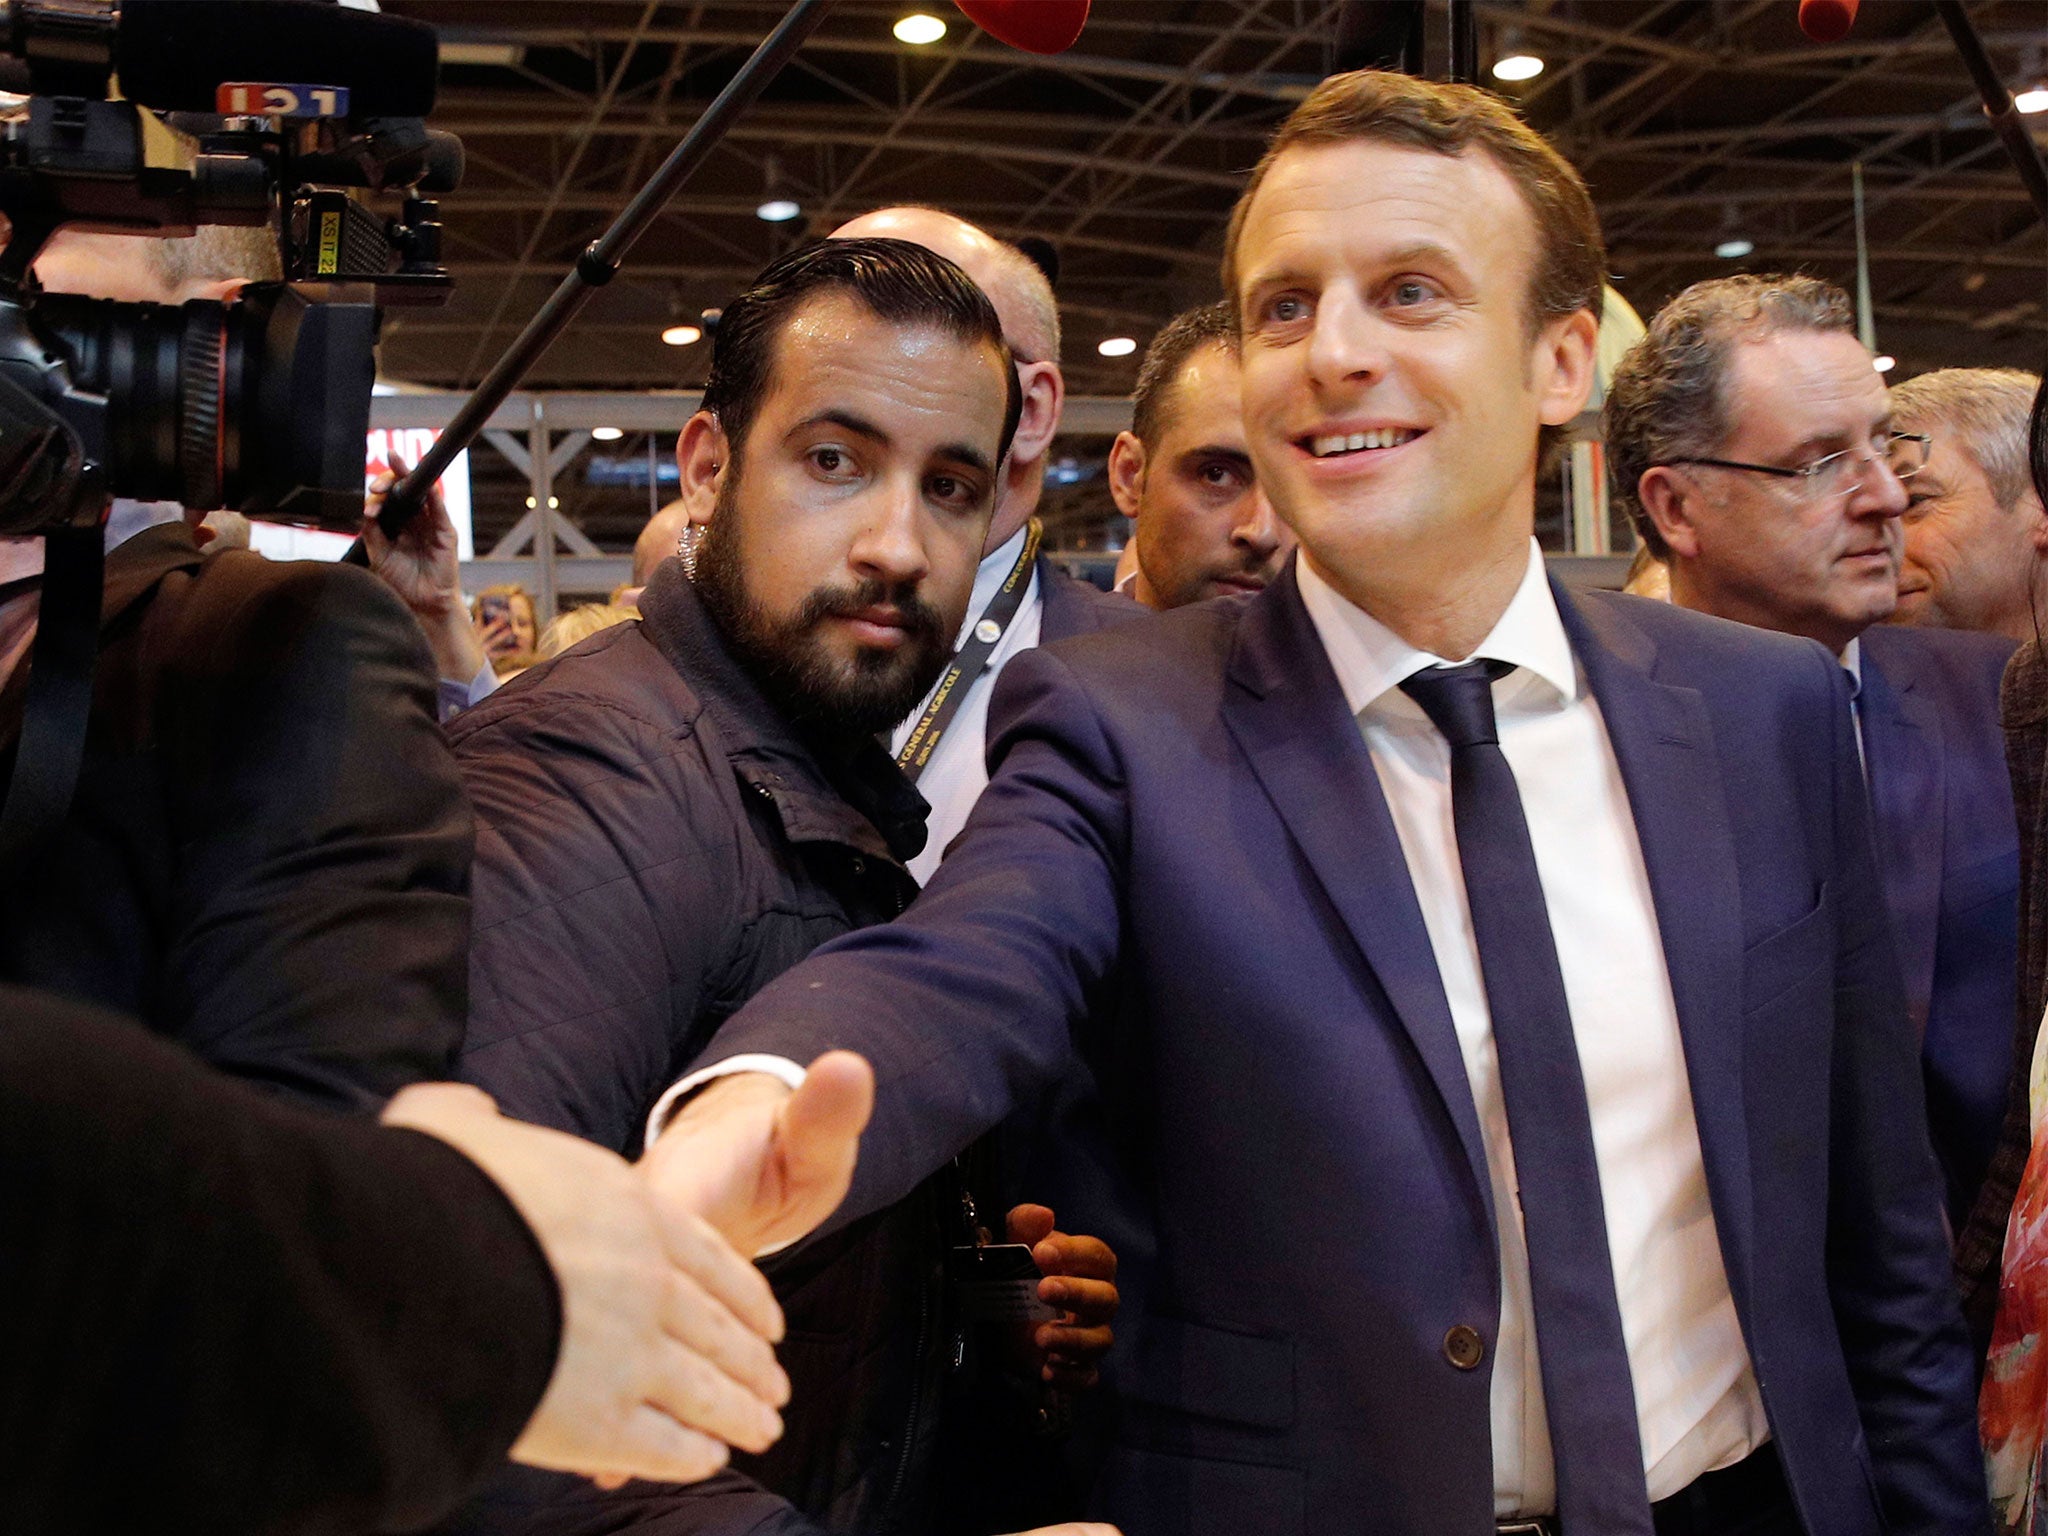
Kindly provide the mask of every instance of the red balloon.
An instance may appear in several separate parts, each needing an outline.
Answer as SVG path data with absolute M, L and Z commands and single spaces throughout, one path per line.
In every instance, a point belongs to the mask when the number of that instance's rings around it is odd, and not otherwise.
M 1001 41 L 1020 49 L 1041 54 L 1056 54 L 1072 46 L 1081 33 L 1089 12 L 1091 0 L 955 0 L 957 7 L 980 28 Z
M 1859 0 L 1800 0 L 1798 19 L 1801 30 L 1812 40 L 1823 43 L 1839 42 L 1847 36 L 1856 17 Z

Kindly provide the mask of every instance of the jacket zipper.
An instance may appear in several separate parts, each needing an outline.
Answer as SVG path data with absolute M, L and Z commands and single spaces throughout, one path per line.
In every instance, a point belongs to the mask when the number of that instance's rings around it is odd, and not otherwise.
M 920 1286 L 920 1304 L 916 1347 L 912 1358 L 915 1374 L 912 1398 L 904 1425 L 904 1435 L 890 1489 L 883 1511 L 886 1526 L 893 1528 L 902 1495 L 908 1480 L 912 1461 L 916 1454 L 917 1436 L 926 1387 L 926 1355 L 930 1345 L 932 1288 L 928 1277 L 926 1283 Z

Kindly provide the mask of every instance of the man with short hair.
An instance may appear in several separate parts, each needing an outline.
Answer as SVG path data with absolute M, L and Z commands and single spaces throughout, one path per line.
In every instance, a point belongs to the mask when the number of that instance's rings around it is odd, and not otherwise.
M 1949 368 L 1920 375 L 1894 386 L 1890 393 L 1895 426 L 1930 437 L 1929 462 L 1908 488 L 1898 605 L 1889 622 L 1919 627 L 1940 626 L 2003 635 L 2019 645 L 2036 638 L 2048 548 L 2048 518 L 2028 471 L 2028 424 L 2040 378 L 2018 369 Z
M 1133 399 L 1133 424 L 1113 442 L 1108 463 L 1108 483 L 1119 510 L 1134 522 L 1135 569 L 1127 592 L 1148 608 L 1167 609 L 1217 596 L 1246 595 L 1264 589 L 1281 569 L 1296 542 L 1259 487 L 1245 442 L 1236 321 L 1227 303 L 1219 302 L 1177 315 L 1154 338 L 1141 367 Z
M 1667 606 L 1551 585 L 1533 538 L 1539 436 L 1575 417 L 1590 392 L 1605 260 L 1590 197 L 1573 168 L 1489 93 L 1365 70 L 1325 80 L 1284 124 L 1232 215 L 1224 283 L 1242 321 L 1245 430 L 1262 485 L 1301 541 L 1287 574 L 1250 601 L 1198 604 L 1019 657 L 997 690 L 992 781 L 965 836 L 906 916 L 827 945 L 726 1021 L 716 1055 L 677 1083 L 650 1155 L 656 1179 L 689 1191 L 697 1157 L 781 1168 L 773 1116 L 823 1039 L 873 1059 L 881 1086 L 843 1222 L 896 1197 L 1083 1059 L 1101 1082 L 1105 1149 L 1094 1204 L 1121 1224 L 1129 1321 L 1110 1367 L 1123 1408 L 1095 1500 L 1133 1536 L 1259 1531 L 1475 1536 L 1498 1529 L 1608 1536 L 1949 1536 L 1988 1528 L 1969 1353 L 1952 1292 L 1912 1035 L 1889 950 L 1842 670 L 1812 646 Z M 716 1216 L 766 1244 L 820 1223 L 831 1201 L 784 1177 Z
M 958 663 L 893 731 L 891 749 L 930 807 L 927 844 L 908 866 L 920 883 L 928 880 L 987 784 L 985 756 L 988 705 L 996 679 L 1013 657 L 1034 646 L 1128 620 L 1130 609 L 1058 569 L 1039 548 L 1034 516 L 1042 496 L 1049 448 L 1058 431 L 1065 394 L 1058 306 L 1044 269 L 1020 250 L 953 214 L 920 205 L 873 210 L 842 225 L 832 236 L 900 238 L 929 248 L 960 266 L 990 298 L 1016 361 L 1023 406 L 968 610 L 956 643 Z
M 663 561 L 639 600 L 641 615 L 544 664 L 456 721 L 449 735 L 478 819 L 471 1015 L 460 1067 L 512 1114 L 632 1153 L 656 1096 L 744 1000 L 827 938 L 895 916 L 917 889 L 903 866 L 924 842 L 923 802 L 874 738 L 902 717 L 945 667 L 975 578 L 1022 396 L 995 312 L 963 272 L 939 255 L 900 240 L 817 242 L 777 260 L 724 311 L 702 404 L 678 442 L 682 497 L 697 539 L 690 558 Z M 794 1401 L 786 1440 L 749 1469 L 816 1520 L 860 1532 L 919 1527 L 934 1403 L 946 1369 L 932 1277 L 955 1212 L 936 1183 L 854 1229 L 778 1261 L 775 1277 L 801 1344 L 788 1353 Z M 1051 1232 L 1050 1212 L 1013 1220 L 1012 1239 L 1032 1242 L 1051 1297 L 1088 1326 L 1047 1325 L 1039 1341 L 1065 1356 L 1099 1353 L 1114 1298 L 1101 1245 Z M 810 1528 L 764 1494 L 721 1489 L 621 1493 L 611 1511 L 676 1509 L 669 1529 Z M 588 1489 L 536 1489 L 531 1475 L 509 1476 L 461 1521 L 468 1531 L 563 1530 L 592 1515 Z
M 1847 671 L 1871 800 L 1880 864 L 1912 1017 L 1921 1035 L 1929 1119 L 1955 1226 L 1966 1218 L 1996 1142 L 2011 1064 L 2016 981 L 2017 833 L 1996 700 L 2012 641 L 2001 636 L 1884 626 L 1899 599 L 1900 518 L 1928 463 L 1926 439 L 1899 431 L 1892 400 L 1855 332 L 1848 295 L 1817 278 L 1743 275 L 1695 284 L 1659 313 L 1617 371 L 1605 405 L 1608 450 L 1618 493 L 1645 540 L 1668 560 L 1676 604 L 1819 641 Z

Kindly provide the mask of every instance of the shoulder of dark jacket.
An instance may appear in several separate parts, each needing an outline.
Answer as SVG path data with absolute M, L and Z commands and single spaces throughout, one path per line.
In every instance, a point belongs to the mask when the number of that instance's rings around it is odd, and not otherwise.
M 1152 611 L 1132 599 L 1105 592 L 1086 581 L 1072 576 L 1041 552 L 1036 561 L 1042 609 L 1040 633 L 1041 643 L 1148 619 Z
M 2005 728 L 2010 731 L 2023 730 L 2048 723 L 2048 661 L 2039 642 L 2029 642 L 2015 652 L 2004 674 L 2001 689 L 2001 716 Z
M 628 755 L 635 762 L 671 750 L 674 741 L 696 730 L 704 713 L 701 698 L 644 634 L 641 623 L 634 621 L 612 626 L 567 652 L 520 674 L 447 725 L 448 738 L 459 760 L 482 756 L 528 742 L 537 735 L 569 737 L 602 721 L 615 742 L 635 743 Z
M 409 610 L 382 580 L 360 568 L 335 562 L 275 561 L 249 551 L 227 551 L 168 571 L 158 582 L 140 626 L 145 646 L 167 661 L 198 665 L 203 659 L 230 670 L 257 673 L 275 672 L 291 665 L 304 645 L 334 646 L 345 636 L 392 648 L 431 681 L 432 662 L 423 634 Z

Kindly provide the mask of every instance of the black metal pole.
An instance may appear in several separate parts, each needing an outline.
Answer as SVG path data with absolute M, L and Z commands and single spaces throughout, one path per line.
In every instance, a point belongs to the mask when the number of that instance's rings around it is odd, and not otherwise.
M 580 255 L 574 267 L 459 410 L 421 460 L 396 486 L 377 518 L 383 532 L 394 539 L 412 519 L 428 491 L 453 459 L 476 438 L 493 413 L 581 308 L 593 290 L 611 281 L 627 252 L 737 119 L 759 96 L 820 23 L 833 0 L 796 0 L 782 22 L 764 39 L 615 222 Z M 360 565 L 368 559 L 359 539 L 347 557 Z
M 1473 0 L 1448 0 L 1449 60 L 1448 78 L 1451 83 L 1476 84 L 1479 76 L 1476 16 Z
M 1983 100 L 1985 113 L 2027 190 L 2039 217 L 2048 223 L 2048 170 L 2002 79 L 1990 61 L 1961 0 L 1935 0 L 1937 10 Z

